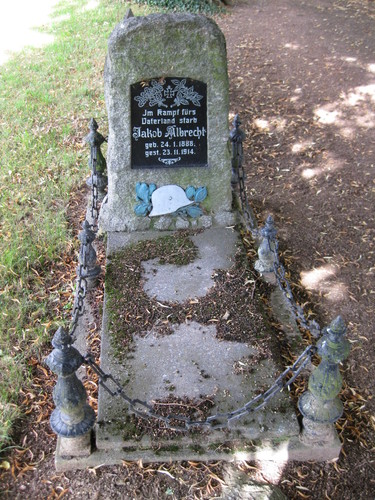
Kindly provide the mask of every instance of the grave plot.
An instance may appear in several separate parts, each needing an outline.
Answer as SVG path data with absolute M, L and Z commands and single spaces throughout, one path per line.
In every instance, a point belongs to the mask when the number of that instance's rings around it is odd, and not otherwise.
M 232 185 L 239 184 L 241 204 L 246 226 L 259 242 L 257 270 L 269 283 L 274 313 L 289 334 L 296 336 L 295 316 L 304 329 L 313 329 L 292 299 L 291 291 L 278 257 L 276 233 L 271 217 L 261 231 L 254 230 L 247 201 L 242 163 L 242 134 L 237 116 L 229 139 L 228 79 L 224 36 L 213 21 L 198 15 L 170 14 L 135 18 L 128 15 L 115 29 L 109 40 L 105 72 L 105 94 L 109 120 L 108 169 L 99 147 L 104 141 L 93 119 L 87 140 L 91 148 L 92 208 L 80 234 L 81 246 L 76 298 L 70 332 L 60 328 L 53 339 L 54 350 L 48 358 L 49 367 L 59 375 L 54 397 L 57 407 L 50 420 L 54 431 L 59 435 L 55 466 L 60 470 L 126 461 L 240 459 L 327 460 L 337 457 L 341 447 L 332 424 L 341 416 L 342 405 L 337 397 L 341 384 L 338 365 L 348 354 L 344 323 L 340 317 L 333 321 L 316 347 L 311 345 L 305 348 L 290 368 L 281 366 L 280 348 L 262 313 L 261 304 L 254 293 L 256 276 L 250 267 L 238 233 L 238 213 L 232 209 Z M 86 292 L 99 274 L 93 243 L 97 229 L 98 208 L 100 200 L 99 230 L 107 235 L 107 261 L 100 366 L 89 357 L 84 358 L 72 344 L 83 345 L 85 335 L 83 318 Z M 298 401 L 304 425 L 302 434 L 287 388 L 306 366 L 317 349 L 323 360 L 310 379 L 309 388 Z M 99 376 L 98 418 L 86 402 L 85 389 L 74 373 L 85 361 Z M 106 181 L 109 190 L 104 198 Z
M 119 251 L 119 234 L 108 240 L 108 256 L 110 263 L 107 270 L 106 299 L 102 345 L 101 366 L 118 380 L 131 400 L 140 399 L 164 417 L 170 414 L 177 415 L 169 421 L 171 428 L 184 426 L 178 417 L 187 417 L 192 421 L 205 421 L 207 417 L 236 411 L 271 387 L 282 370 L 275 340 L 265 324 L 257 302 L 251 295 L 254 276 L 246 265 L 246 256 L 238 241 L 238 234 L 232 229 L 210 228 L 193 235 L 186 232 L 150 239 L 150 233 L 135 233 L 123 235 Z M 287 394 L 278 392 L 266 408 L 230 422 L 230 430 L 215 430 L 215 426 L 222 423 L 226 426 L 228 416 L 219 416 L 185 433 L 169 430 L 168 425 L 152 418 L 145 420 L 129 413 L 126 401 L 113 397 L 101 388 L 100 395 L 96 446 L 101 450 L 117 450 L 152 461 L 172 458 L 176 459 L 234 457 L 240 452 L 250 456 L 259 450 L 259 440 L 279 445 L 293 437 L 298 438 L 299 426 Z M 263 402 L 263 397 L 253 407 Z M 187 262 L 178 264 L 179 259 Z

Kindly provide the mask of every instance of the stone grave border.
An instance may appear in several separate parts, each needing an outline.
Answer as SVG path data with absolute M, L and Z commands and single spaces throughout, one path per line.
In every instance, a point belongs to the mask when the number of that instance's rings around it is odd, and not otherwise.
M 313 337 L 319 339 L 315 345 L 309 344 L 292 365 L 285 369 L 270 388 L 235 411 L 213 415 L 202 422 L 171 414 L 166 417 L 158 415 L 150 405 L 138 399 L 129 399 L 123 388 L 111 374 L 105 373 L 90 355 L 83 356 L 73 344 L 77 346 L 80 317 L 85 314 L 85 299 L 88 290 L 94 287 L 101 270 L 96 261 L 96 252 L 93 245 L 98 229 L 99 204 L 105 193 L 105 161 L 100 148 L 105 139 L 98 131 L 98 125 L 93 118 L 90 123 L 90 132 L 86 139 L 90 146 L 90 161 L 91 175 L 87 183 L 91 186 L 91 204 L 79 234 L 80 246 L 75 295 L 71 324 L 68 330 L 60 327 L 54 336 L 52 343 L 54 349 L 46 359 L 47 366 L 59 376 L 53 395 L 56 407 L 50 418 L 51 428 L 58 435 L 57 469 L 62 470 L 92 466 L 103 461 L 103 455 L 94 451 L 92 445 L 92 430 L 95 424 L 95 412 L 87 403 L 86 391 L 76 372 L 83 365 L 90 366 L 99 378 L 99 384 L 113 396 L 124 398 L 132 412 L 143 418 L 156 418 L 164 422 L 166 427 L 174 430 L 185 431 L 195 427 L 215 429 L 229 427 L 230 423 L 245 415 L 263 408 L 274 395 L 290 386 L 311 361 L 312 356 L 317 353 L 322 360 L 309 377 L 308 388 L 298 400 L 298 408 L 302 415 L 302 427 L 299 444 L 295 442 L 291 460 L 330 460 L 338 457 L 341 447 L 333 424 L 342 416 L 343 406 L 338 396 L 343 383 L 338 366 L 349 354 L 350 344 L 344 337 L 347 329 L 340 315 L 322 330 L 315 321 L 306 320 L 302 307 L 296 303 L 284 267 L 279 258 L 277 233 L 272 216 L 268 217 L 262 230 L 257 227 L 256 219 L 248 201 L 245 186 L 245 174 L 243 166 L 243 144 L 244 134 L 240 127 L 240 120 L 236 114 L 230 136 L 232 147 L 232 191 L 239 197 L 243 224 L 252 235 L 258 247 L 258 258 L 254 267 L 267 282 L 278 285 L 284 299 L 284 304 L 301 330 L 310 332 Z M 116 464 L 120 458 L 112 458 Z M 177 421 L 182 425 L 171 424 Z

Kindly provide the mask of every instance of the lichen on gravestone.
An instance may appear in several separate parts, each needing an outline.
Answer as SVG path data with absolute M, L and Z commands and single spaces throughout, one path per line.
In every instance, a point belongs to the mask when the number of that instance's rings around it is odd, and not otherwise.
M 109 123 L 108 156 L 108 201 L 101 209 L 100 224 L 103 231 L 131 231 L 144 229 L 146 225 L 155 229 L 175 229 L 178 218 L 172 214 L 171 224 L 159 221 L 157 216 L 149 225 L 143 220 L 149 218 L 152 207 L 138 208 L 138 216 L 134 210 L 137 200 L 135 191 L 137 182 L 158 187 L 176 185 L 185 190 L 190 186 L 207 189 L 207 196 L 197 208 L 192 208 L 186 213 L 190 226 L 196 226 L 195 220 L 203 216 L 211 219 L 213 225 L 224 226 L 233 223 L 231 187 L 230 183 L 231 167 L 228 144 L 228 81 L 225 39 L 215 22 L 203 16 L 183 13 L 174 13 L 126 18 L 116 26 L 109 40 L 105 72 L 105 94 Z

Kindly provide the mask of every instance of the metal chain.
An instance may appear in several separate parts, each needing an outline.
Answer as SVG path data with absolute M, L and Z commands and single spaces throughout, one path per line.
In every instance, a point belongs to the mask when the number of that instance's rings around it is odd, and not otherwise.
M 238 167 L 238 183 L 240 196 L 241 208 L 244 217 L 244 221 L 245 227 L 252 235 L 256 239 L 259 235 L 259 230 L 257 227 L 257 221 L 253 211 L 249 204 L 245 185 L 246 175 L 241 161 Z
M 83 276 L 85 268 L 81 263 L 77 269 L 76 292 L 73 308 L 72 318 L 70 327 L 69 332 L 72 338 L 72 342 L 76 342 L 76 329 L 78 325 L 79 318 L 83 315 L 84 311 L 84 301 L 86 297 L 87 293 L 87 280 Z
M 87 279 L 84 277 L 87 276 L 87 245 L 82 242 L 80 248 L 79 254 L 81 258 L 81 262 L 77 269 L 76 289 L 75 294 L 72 317 L 69 332 L 72 338 L 72 342 L 76 342 L 76 330 L 78 325 L 79 319 L 84 313 L 84 303 L 87 293 Z M 90 226 L 93 231 L 97 232 L 98 228 L 97 223 L 99 211 L 98 190 L 98 177 L 96 169 L 97 153 L 97 145 L 90 146 L 90 166 L 92 170 L 92 174 L 91 178 L 92 182 L 91 210 L 92 222 Z
M 315 337 L 319 337 L 321 329 L 318 323 L 314 320 L 307 321 L 302 307 L 296 303 L 290 284 L 286 276 L 286 272 L 285 268 L 281 262 L 279 256 L 279 243 L 276 237 L 268 238 L 269 247 L 274 255 L 274 272 L 279 287 L 287 301 L 294 319 L 300 324 L 302 328 L 310 332 Z M 254 238 L 259 238 L 261 234 L 260 230 L 256 226 L 255 218 L 249 205 L 243 179 L 245 178 L 242 174 L 243 169 L 242 166 L 239 170 L 239 188 L 241 207 L 244 217 L 246 229 L 251 233 Z
M 92 171 L 92 196 L 91 215 L 93 220 L 92 227 L 93 229 L 97 229 L 97 221 L 99 213 L 98 203 L 98 176 L 96 167 L 97 161 L 97 146 L 93 145 L 90 149 L 91 155 L 90 164 Z
M 242 140 L 244 135 L 239 126 L 241 124 L 237 115 L 233 123 L 234 127 L 230 137 L 232 142 L 233 158 L 232 163 L 236 168 L 237 178 L 241 208 L 244 218 L 245 227 L 252 235 L 256 239 L 261 236 L 261 231 L 257 227 L 257 223 L 256 218 L 248 200 L 245 183 L 246 178 L 242 162 Z M 279 258 L 279 243 L 275 235 L 267 238 L 270 250 L 274 253 L 274 272 L 278 285 L 289 305 L 292 315 L 302 328 L 308 331 L 315 337 L 319 337 L 321 332 L 319 324 L 314 320 L 307 321 L 304 314 L 302 307 L 296 303 L 290 284 L 286 276 L 286 271 Z
M 248 201 L 245 184 L 246 177 L 243 165 L 243 139 L 245 138 L 245 134 L 240 127 L 241 122 L 238 114 L 236 114 L 233 123 L 233 128 L 230 133 L 230 140 L 232 144 L 232 178 L 231 182 L 233 189 L 238 185 L 240 194 L 241 210 L 243 215 L 245 228 L 252 234 L 254 238 L 258 237 L 259 231 L 257 228 L 257 221 L 253 211 Z
M 290 284 L 286 276 L 286 270 L 282 263 L 280 262 L 278 249 L 280 245 L 276 237 L 272 240 L 274 244 L 272 247 L 270 239 L 269 238 L 269 243 L 271 250 L 273 247 L 274 258 L 274 271 L 277 283 L 280 289 L 288 303 L 291 312 L 294 318 L 300 325 L 304 329 L 308 331 L 316 338 L 320 336 L 321 332 L 320 325 L 314 320 L 307 321 L 305 317 L 303 309 L 294 299 Z
M 310 361 L 312 356 L 316 351 L 316 347 L 309 345 L 292 365 L 286 368 L 282 374 L 277 378 L 272 386 L 264 392 L 258 395 L 241 407 L 230 412 L 213 414 L 204 420 L 192 420 L 191 418 L 171 413 L 166 416 L 159 415 L 148 403 L 139 399 L 133 399 L 126 394 L 121 384 L 113 375 L 105 373 L 93 359 L 91 355 L 85 356 L 85 362 L 99 376 L 99 383 L 111 397 L 121 397 L 128 405 L 131 410 L 138 416 L 145 419 L 153 418 L 163 422 L 168 429 L 179 431 L 186 431 L 196 427 L 204 428 L 208 428 L 213 430 L 227 428 L 237 420 L 247 414 L 255 412 L 263 408 L 274 396 L 290 386 Z M 108 382 L 112 383 L 114 387 L 110 388 Z M 172 422 L 178 422 L 178 425 Z

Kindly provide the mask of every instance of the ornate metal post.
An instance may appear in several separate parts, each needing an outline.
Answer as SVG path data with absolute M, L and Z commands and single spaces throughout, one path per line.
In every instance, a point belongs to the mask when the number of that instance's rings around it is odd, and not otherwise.
M 60 455 L 69 456 L 85 456 L 91 454 L 90 434 L 95 421 L 95 412 L 87 403 L 86 391 L 82 383 L 77 377 L 75 372 L 83 363 L 83 357 L 72 345 L 72 338 L 61 326 L 55 334 L 52 341 L 54 349 L 46 359 L 46 363 L 52 371 L 59 376 L 53 392 L 53 397 L 56 407 L 51 416 L 50 422 L 52 429 L 60 438 Z
M 270 278 L 274 275 L 274 265 L 276 261 L 275 252 L 276 246 L 275 241 L 277 230 L 275 227 L 273 218 L 270 214 L 267 218 L 265 225 L 260 231 L 260 234 L 262 238 L 261 242 L 258 248 L 258 259 L 255 263 L 254 268 L 268 280 L 266 281 L 277 281 Z
M 301 437 L 302 442 L 309 445 L 321 445 L 332 443 L 335 438 L 335 431 L 333 423 L 339 419 L 343 411 L 343 405 L 338 396 L 342 386 L 342 378 L 339 369 L 339 363 L 346 359 L 350 350 L 350 343 L 344 338 L 346 327 L 342 317 L 338 315 L 325 330 L 324 334 L 317 344 L 319 354 L 323 360 L 309 378 L 308 391 L 303 393 L 298 402 L 298 407 L 303 417 L 303 431 Z
M 237 185 L 240 179 L 239 176 L 239 170 L 242 166 L 243 152 L 243 141 L 245 137 L 245 133 L 240 129 L 241 122 L 238 114 L 236 114 L 233 123 L 233 128 L 230 133 L 230 140 L 232 144 L 232 172 L 231 185 Z
M 91 226 L 87 220 L 85 220 L 82 225 L 82 230 L 79 234 L 78 237 L 81 242 L 79 257 L 79 262 L 80 264 L 77 270 L 78 279 L 85 279 L 87 283 L 87 288 L 91 289 L 95 286 L 97 279 L 101 272 L 101 268 L 96 262 L 97 254 L 92 244 L 96 237 L 95 232 L 91 230 Z
M 93 117 L 90 122 L 90 133 L 85 137 L 85 141 L 90 145 L 90 158 L 89 165 L 92 173 L 87 182 L 88 186 L 96 187 L 98 191 L 98 197 L 99 201 L 103 200 L 106 194 L 105 189 L 108 183 L 108 180 L 105 174 L 106 168 L 106 161 L 100 149 L 102 143 L 106 141 L 106 140 L 101 134 L 97 132 L 98 128 L 98 124 Z

